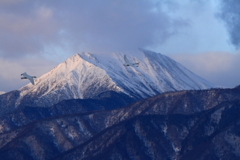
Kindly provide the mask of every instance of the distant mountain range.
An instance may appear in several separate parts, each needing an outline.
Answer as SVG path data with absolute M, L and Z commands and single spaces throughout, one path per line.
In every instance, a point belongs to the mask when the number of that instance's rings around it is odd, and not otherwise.
M 102 110 L 88 111 L 88 107 L 102 107 L 111 106 L 111 102 L 106 99 L 99 100 L 67 100 L 48 108 L 38 107 L 26 107 L 5 116 L 0 119 L 0 126 L 1 130 L 0 139 L 0 154 L 2 159 L 66 159 L 70 160 L 77 159 L 92 159 L 99 160 L 118 159 L 123 160 L 148 159 L 152 160 L 161 159 L 165 160 L 170 159 L 180 160 L 225 159 L 231 159 L 236 160 L 240 158 L 240 133 L 239 129 L 240 121 L 240 86 L 232 89 L 217 89 L 168 92 L 135 102 L 126 106 L 108 110 Z
M 178 63 L 164 55 L 146 50 L 141 50 L 137 53 L 125 54 L 131 63 L 139 63 L 139 67 L 124 66 L 124 53 L 101 54 L 81 53 L 72 56 L 49 72 L 36 79 L 35 85 L 29 84 L 17 90 L 0 95 L 0 159 L 9 160 L 24 160 L 28 159 L 39 160 L 51 159 L 66 160 L 185 160 L 218 160 L 227 159 L 236 160 L 240 159 L 240 86 L 230 89 L 221 89 L 194 74 Z
M 138 53 L 126 54 L 130 62 L 139 62 L 139 67 L 134 67 L 130 66 L 126 67 L 123 64 L 125 63 L 123 53 L 102 54 L 93 54 L 85 52 L 73 55 L 65 61 L 57 66 L 49 72 L 34 80 L 36 85 L 29 84 L 18 90 L 10 92 L 0 96 L 0 116 L 10 112 L 22 106 L 48 107 L 58 103 L 64 100 L 73 99 L 85 99 L 94 98 L 103 93 L 109 91 L 113 91 L 117 93 L 124 94 L 136 100 L 138 100 L 169 91 L 187 90 L 196 89 L 205 89 L 214 87 L 216 86 L 199 77 L 181 65 L 170 58 L 161 54 L 141 49 Z

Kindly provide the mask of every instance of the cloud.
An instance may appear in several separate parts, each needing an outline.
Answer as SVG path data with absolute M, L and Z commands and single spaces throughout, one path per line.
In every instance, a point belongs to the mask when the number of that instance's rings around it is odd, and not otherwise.
M 224 21 L 230 35 L 230 39 L 232 44 L 238 49 L 240 48 L 240 34 L 239 30 L 240 26 L 240 1 L 234 0 L 221 0 L 221 9 L 218 14 L 218 18 L 219 17 Z
M 161 44 L 178 31 L 181 27 L 188 26 L 184 20 L 171 18 L 163 11 L 163 3 L 158 3 L 154 1 L 138 0 L 140 1 L 118 0 L 104 0 L 94 1 L 96 0 L 82 1 L 73 0 L 71 1 L 59 0 L 47 1 L 49 0 L 35 1 L 29 0 L 15 1 L 13 0 L 8 2 L 4 1 L 4 5 L 0 6 L 0 56 L 12 58 L 34 54 L 36 55 L 46 53 L 46 51 L 56 52 L 60 50 L 63 52 L 71 52 L 70 54 L 83 51 L 97 52 L 128 51 L 135 50 L 139 47 L 143 47 Z
M 0 3 L 0 5 L 4 5 L 5 6 L 14 4 L 19 3 L 24 1 L 26 0 L 1 0 Z
M 229 35 L 226 28 L 220 19 L 216 17 L 216 13 L 219 12 L 219 1 L 213 0 L 208 1 L 206 0 L 187 0 L 183 1 L 177 0 L 169 0 L 168 2 L 175 2 L 175 4 L 170 4 L 169 7 L 173 7 L 173 9 L 165 9 L 168 14 L 172 17 L 177 18 L 184 18 L 185 21 L 188 20 L 188 27 L 183 27 L 178 30 L 178 34 L 176 34 L 168 38 L 163 44 L 156 46 L 156 48 L 149 48 L 149 49 L 158 51 L 165 54 L 180 53 L 199 53 L 213 51 L 221 51 L 234 52 L 235 50 L 234 46 L 229 42 Z
M 240 66 L 240 53 L 235 54 L 231 53 L 223 52 L 204 52 L 206 53 L 190 54 L 177 54 L 169 56 L 171 57 L 199 76 L 213 83 L 214 84 L 225 87 L 234 87 L 240 84 L 240 74 L 239 70 Z
M 20 87 L 20 84 L 15 85 L 14 83 L 18 78 L 11 77 L 20 73 L 24 70 L 29 71 L 35 64 L 30 65 L 27 59 L 31 57 L 36 64 L 38 63 L 37 58 L 43 56 L 50 60 L 54 60 L 58 63 L 64 60 L 71 55 L 83 51 L 98 53 L 105 52 L 115 52 L 136 51 L 138 47 L 145 48 L 166 54 L 175 53 L 183 53 L 183 56 L 177 57 L 188 67 L 201 76 L 215 83 L 223 85 L 232 85 L 237 83 L 234 78 L 227 80 L 220 80 L 222 69 L 224 75 L 231 77 L 236 73 L 236 69 L 239 65 L 234 58 L 239 58 L 238 55 L 226 54 L 214 52 L 203 54 L 197 54 L 185 56 L 185 53 L 199 53 L 211 51 L 227 51 L 232 52 L 232 47 L 225 42 L 229 32 L 231 36 L 231 42 L 236 46 L 240 46 L 239 19 L 239 2 L 231 0 L 221 0 L 221 11 L 218 16 L 225 21 L 228 29 L 228 33 L 214 15 L 218 8 L 216 7 L 219 1 L 195 0 L 196 1 L 188 0 L 184 1 L 180 0 L 99 0 L 91 0 L 85 1 L 73 0 L 69 1 L 63 0 L 43 0 L 39 1 L 27 0 L 0 0 L 0 60 L 1 64 L 0 69 L 2 72 L 8 65 L 11 69 L 11 74 L 5 73 L 0 73 L 0 80 L 2 84 L 7 84 L 7 79 L 13 78 L 11 85 L 11 89 Z M 40 62 L 51 68 L 51 64 L 40 58 L 35 72 L 42 73 Z M 228 73 L 231 69 L 234 73 Z M 48 70 L 43 67 L 43 71 Z M 15 61 L 20 58 L 21 60 Z M 2 85 L 0 87 L 6 87 Z
M 160 44 L 176 33 L 178 29 L 187 25 L 185 21 L 169 17 L 158 4 L 151 1 L 141 0 L 137 1 L 119 0 L 111 1 L 113 0 L 98 1 L 91 0 L 87 1 L 74 1 L 70 3 L 65 1 L 60 1 L 58 6 L 54 9 L 59 10 L 64 10 L 57 15 L 63 27 L 63 34 L 67 43 L 72 49 L 79 50 L 83 49 L 92 52 L 101 52 L 124 51 L 130 51 L 135 50 L 139 47 L 143 47 Z
M 28 55 L 34 55 L 34 54 L 38 55 L 44 52 L 45 47 L 51 44 L 58 44 L 58 23 L 54 18 L 51 9 L 42 5 L 38 6 L 34 6 L 33 2 L 25 1 L 21 1 L 14 3 L 10 3 L 10 2 L 4 5 L 0 6 L 0 55 L 1 57 L 16 58 L 22 57 Z

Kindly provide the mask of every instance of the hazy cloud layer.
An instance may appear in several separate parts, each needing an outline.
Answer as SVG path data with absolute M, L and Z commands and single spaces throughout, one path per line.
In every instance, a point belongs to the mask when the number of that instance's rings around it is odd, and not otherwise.
M 171 55 L 170 57 L 174 59 L 180 63 L 193 72 L 212 83 L 223 87 L 234 87 L 240 84 L 240 76 L 239 72 L 240 64 L 240 53 L 235 54 L 231 53 L 223 52 L 205 52 L 207 53 L 191 54 L 183 54 Z
M 131 1 L 127 0 L 100 0 L 76 1 L 54 0 L 50 1 L 46 0 L 37 1 L 27 0 L 20 0 L 16 1 L 12 0 L 10 1 L 1 1 L 0 10 L 0 55 L 6 57 L 16 57 L 31 54 L 42 54 L 46 52 L 54 52 L 67 50 L 75 53 L 83 50 L 97 52 L 128 51 L 135 50 L 139 47 L 145 47 L 151 45 L 159 45 L 172 35 L 176 33 L 179 29 L 187 24 L 184 20 L 176 19 L 169 17 L 163 10 L 162 6 L 167 4 L 146 0 Z
M 221 17 L 230 22 L 228 26 L 237 26 L 228 29 L 232 36 L 232 41 L 236 46 L 238 34 L 234 32 L 238 27 L 238 22 L 229 17 L 237 17 L 239 12 L 237 5 L 231 0 L 222 1 L 222 7 L 216 7 L 220 1 L 212 0 L 208 1 L 204 0 L 140 0 L 136 1 L 130 0 L 98 0 L 80 1 L 74 0 L 70 1 L 60 0 L 43 0 L 39 1 L 25 0 L 2 0 L 0 3 L 0 56 L 10 58 L 28 55 L 40 55 L 59 54 L 58 56 L 65 54 L 69 54 L 64 59 L 70 55 L 80 51 L 101 52 L 126 51 L 136 50 L 138 47 L 155 49 L 161 51 L 162 47 L 164 52 L 171 51 L 173 44 L 176 52 L 178 50 L 181 52 L 190 51 L 200 52 L 208 49 L 216 51 L 227 43 L 224 29 L 214 17 L 214 12 L 222 13 Z M 236 8 L 231 10 L 232 7 L 228 7 L 228 3 Z
M 38 54 L 43 52 L 45 47 L 46 47 L 50 44 L 58 44 L 59 39 L 57 33 L 59 28 L 58 26 L 58 22 L 53 18 L 53 14 L 51 9 L 42 5 L 36 7 L 36 1 L 13 1 L 13 0 L 8 3 L 1 2 L 0 9 L 0 55 L 3 57 L 8 57 L 12 58 L 15 57 L 20 57 L 25 55 L 34 54 Z
M 235 47 L 239 49 L 240 47 L 240 31 L 239 33 L 240 25 L 240 1 L 238 0 L 220 0 L 222 1 L 221 5 L 221 9 L 218 15 L 219 15 L 219 17 L 223 19 L 230 35 L 230 38 L 233 45 L 235 45 Z

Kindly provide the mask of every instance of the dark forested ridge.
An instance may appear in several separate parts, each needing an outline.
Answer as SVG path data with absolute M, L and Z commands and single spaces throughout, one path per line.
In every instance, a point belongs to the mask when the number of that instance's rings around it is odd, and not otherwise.
M 171 92 L 165 93 L 135 102 L 128 96 L 111 93 L 111 96 L 99 95 L 96 99 L 80 100 L 72 100 L 64 101 L 48 108 L 26 107 L 21 108 L 17 111 L 7 114 L 0 119 L 0 154 L 2 159 L 91 159 L 102 160 L 127 159 L 131 160 L 140 159 L 146 160 L 171 159 L 176 160 L 209 159 L 240 159 L 240 87 L 230 89 L 220 89 L 198 90 Z

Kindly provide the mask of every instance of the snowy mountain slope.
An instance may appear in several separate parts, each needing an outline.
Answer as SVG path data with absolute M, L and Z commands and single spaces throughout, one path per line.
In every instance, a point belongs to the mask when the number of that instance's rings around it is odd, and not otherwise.
M 120 53 L 114 53 L 110 55 L 98 54 L 95 55 L 87 53 L 79 54 L 82 58 L 105 70 L 117 85 L 123 88 L 131 88 L 131 91 L 139 92 L 140 96 L 144 98 L 144 95 L 151 95 L 168 91 L 182 90 L 195 89 L 203 89 L 211 87 L 214 87 L 214 85 L 199 77 L 181 65 L 170 58 L 161 54 L 141 49 L 140 52 L 133 54 L 127 56 L 131 62 L 138 62 L 140 63 L 139 67 L 127 67 L 123 66 L 124 61 L 123 58 L 124 54 Z M 125 92 L 131 92 L 125 90 Z
M 48 106 L 59 102 L 63 100 L 70 99 L 79 99 L 77 98 L 83 99 L 90 98 L 108 90 L 119 91 L 121 90 L 112 82 L 110 77 L 106 73 L 105 71 L 84 60 L 77 54 L 76 54 L 57 66 L 49 72 L 45 74 L 36 80 L 34 85 L 29 84 L 20 89 L 21 93 L 19 98 L 16 104 L 17 105 L 21 103 L 26 100 L 26 97 L 30 97 L 27 99 L 33 99 L 29 104 L 34 104 L 38 106 Z
M 0 90 L 0 95 L 5 94 L 7 92 L 1 91 Z
M 168 91 L 199 89 L 204 89 L 213 87 L 215 86 L 197 76 L 178 63 L 166 56 L 153 52 L 145 50 L 141 50 L 136 53 L 126 54 L 130 62 L 140 62 L 139 67 L 125 67 L 124 65 L 123 53 L 101 54 L 91 54 L 86 52 L 73 55 L 65 61 L 57 66 L 53 69 L 36 80 L 34 85 L 29 84 L 20 89 L 20 96 L 16 102 L 16 106 L 22 103 L 25 104 L 33 104 L 37 106 L 49 106 L 57 103 L 60 101 L 68 99 L 76 99 L 78 98 L 83 99 L 92 98 L 105 91 L 111 91 L 120 92 L 135 98 L 138 99 L 144 98 Z

